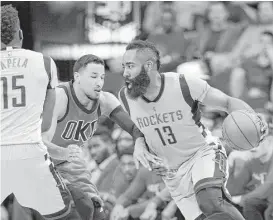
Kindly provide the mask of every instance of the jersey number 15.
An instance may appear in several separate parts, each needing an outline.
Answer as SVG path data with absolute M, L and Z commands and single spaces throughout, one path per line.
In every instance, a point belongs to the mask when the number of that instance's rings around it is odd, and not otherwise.
M 12 107 L 22 107 L 26 106 L 26 95 L 25 97 L 26 91 L 25 86 L 21 85 L 17 85 L 17 80 L 25 78 L 24 77 L 24 75 L 14 75 L 12 76 L 11 77 L 11 82 L 9 81 L 10 79 L 10 77 L 1 77 L 3 92 L 2 90 L 3 98 L 3 107 L 4 109 L 8 109 L 10 107 L 9 105 L 9 101 L 10 95 L 9 97 L 8 91 L 10 91 L 10 87 L 9 89 L 10 86 L 12 91 L 16 90 L 19 91 L 20 91 L 20 95 L 21 97 L 18 102 L 18 98 L 13 97 L 10 101 L 12 102 Z
M 164 126 L 163 125 L 162 130 L 164 132 L 161 132 L 161 129 L 157 128 L 155 128 L 155 129 L 159 136 L 161 140 L 163 145 L 166 146 L 166 140 L 168 141 L 168 144 L 173 144 L 177 143 L 176 137 L 175 136 L 170 126 Z M 162 134 L 163 133 L 167 135 L 168 135 L 168 138 L 165 140 Z

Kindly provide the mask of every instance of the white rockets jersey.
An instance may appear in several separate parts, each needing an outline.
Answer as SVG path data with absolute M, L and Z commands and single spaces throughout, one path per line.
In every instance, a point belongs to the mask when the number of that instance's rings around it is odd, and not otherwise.
M 24 144 L 41 142 L 41 117 L 47 89 L 57 87 L 57 71 L 54 61 L 49 57 L 45 57 L 40 53 L 23 49 L 16 49 L 9 47 L 6 49 L 1 51 L 1 145 L 12 144 Z
M 191 107 L 188 102 L 190 98 L 193 104 L 194 100 L 202 101 L 210 87 L 207 82 L 198 78 L 194 78 L 181 74 L 169 72 L 161 74 L 162 84 L 160 92 L 158 96 L 154 101 L 149 101 L 144 96 L 134 100 L 129 98 L 126 92 L 126 88 L 121 89 L 119 96 L 122 104 L 129 114 L 134 122 L 144 135 L 149 148 L 158 156 L 164 159 L 165 163 L 171 168 L 177 168 L 184 162 L 192 157 L 197 150 L 206 145 L 204 130 L 197 126 L 199 120 L 195 122 L 192 117 Z M 184 90 L 182 94 L 182 89 Z

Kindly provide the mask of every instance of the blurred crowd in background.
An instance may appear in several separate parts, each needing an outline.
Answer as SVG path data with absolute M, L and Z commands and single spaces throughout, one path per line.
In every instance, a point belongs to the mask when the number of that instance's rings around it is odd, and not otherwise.
M 232 96 L 244 100 L 253 108 L 265 116 L 272 130 L 273 108 L 273 2 L 261 2 L 257 4 L 241 2 L 180 2 L 152 2 L 146 5 L 142 27 L 136 39 L 148 40 L 154 43 L 159 49 L 161 54 L 161 72 L 175 71 L 179 73 L 194 74 L 206 80 L 213 86 Z M 184 219 L 165 188 L 161 178 L 144 169 L 136 170 L 133 161 L 133 142 L 130 135 L 111 125 L 109 134 L 105 131 L 97 130 L 95 137 L 90 140 L 87 147 L 90 154 L 90 168 L 95 173 L 102 172 L 96 183 L 102 194 L 109 212 L 109 218 L 117 217 L 122 220 L 131 219 L 151 220 L 158 219 L 168 220 L 173 219 Z M 252 214 L 258 209 L 264 219 L 273 220 L 273 194 L 268 199 L 268 191 L 273 192 L 273 168 L 269 176 L 269 167 L 273 167 L 273 136 L 272 132 L 264 144 L 255 150 L 244 152 L 233 152 L 226 146 L 229 157 L 230 169 L 230 176 L 227 186 L 235 203 L 245 216 Z M 203 108 L 203 123 L 211 130 L 212 134 L 221 138 L 221 126 L 226 114 L 212 109 Z M 108 64 L 110 72 L 122 73 L 121 58 L 109 60 Z M 262 184 L 269 185 L 264 189 L 258 189 Z M 91 158 L 95 160 L 95 164 Z
M 140 25 L 136 33 L 135 39 L 149 40 L 155 44 L 161 53 L 161 72 L 173 71 L 180 73 L 193 74 L 207 81 L 211 85 L 234 97 L 242 99 L 258 112 L 264 115 L 270 127 L 271 132 L 265 142 L 259 148 L 249 151 L 239 152 L 231 151 L 226 145 L 230 167 L 230 176 L 227 185 L 234 202 L 242 212 L 246 215 L 257 209 L 265 220 L 273 220 L 273 168 L 273 144 L 273 2 L 181 2 L 163 1 L 161 2 L 141 2 Z M 122 220 L 130 219 L 153 220 L 180 220 L 184 219 L 169 195 L 160 176 L 150 172 L 144 168 L 136 169 L 133 159 L 133 140 L 129 134 L 119 128 L 107 118 L 103 118 L 99 123 L 98 128 L 93 137 L 85 145 L 86 160 L 92 173 L 93 181 L 97 186 L 105 203 L 109 219 Z M 106 59 L 108 75 L 105 80 L 105 90 L 116 94 L 123 84 L 122 77 L 121 55 Z M 221 138 L 221 126 L 226 113 L 203 107 L 203 122 L 214 135 Z M 60 82 L 68 80 L 73 75 L 71 67 L 74 61 L 65 65 L 64 61 L 56 60 L 60 76 Z M 79 2 L 77 10 L 81 11 L 80 6 L 84 3 Z

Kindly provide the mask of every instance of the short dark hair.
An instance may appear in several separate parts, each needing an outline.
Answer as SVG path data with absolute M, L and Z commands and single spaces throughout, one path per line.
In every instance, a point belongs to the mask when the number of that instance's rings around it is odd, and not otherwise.
M 271 31 L 267 30 L 266 30 L 262 32 L 261 35 L 265 35 L 270 36 L 273 41 L 273 33 Z
M 101 65 L 105 66 L 105 64 L 103 60 L 97 56 L 90 54 L 86 54 L 88 55 L 85 55 L 79 58 L 75 63 L 73 67 L 73 71 L 74 73 L 79 71 L 82 67 L 86 67 L 89 63 L 101 64 Z
M 160 54 L 158 50 L 153 43 L 149 42 L 150 41 L 135 40 L 133 41 L 127 45 L 126 50 L 126 51 L 131 50 L 137 49 L 137 52 L 142 51 L 147 51 L 151 53 L 156 62 L 157 66 L 157 70 L 161 69 L 160 68 L 161 63 L 160 62 Z
M 3 5 L 5 6 L 1 6 L 1 42 L 2 42 L 7 45 L 8 44 L 14 39 L 14 36 L 15 34 L 18 30 L 18 21 L 19 23 L 18 11 L 11 5 Z

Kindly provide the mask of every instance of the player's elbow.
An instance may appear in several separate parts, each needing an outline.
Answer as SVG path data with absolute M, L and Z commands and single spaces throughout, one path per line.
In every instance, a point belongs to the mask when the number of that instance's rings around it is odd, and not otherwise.
M 226 95 L 223 104 L 224 102 L 223 106 L 223 110 L 228 113 L 231 113 L 231 110 L 232 102 L 233 104 L 236 98 L 234 98 L 230 96 Z

